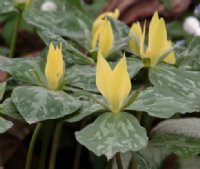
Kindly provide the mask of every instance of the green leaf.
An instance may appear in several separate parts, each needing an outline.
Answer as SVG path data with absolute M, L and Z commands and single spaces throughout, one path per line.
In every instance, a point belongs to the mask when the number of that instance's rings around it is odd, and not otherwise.
M 63 8 L 58 11 L 52 12 L 46 12 L 42 11 L 37 8 L 33 7 L 32 6 L 29 10 L 24 13 L 24 18 L 27 22 L 28 23 L 38 29 L 38 30 L 49 31 L 57 35 L 58 36 L 66 38 L 71 40 L 75 42 L 80 46 L 87 49 L 89 47 L 87 43 L 84 43 L 89 40 L 87 34 L 84 33 L 88 32 L 92 33 L 91 32 L 92 23 L 91 16 L 86 14 L 81 11 L 76 9 L 76 8 L 63 9 Z
M 89 96 L 88 92 L 79 90 L 73 90 L 74 94 L 72 95 L 77 98 L 81 101 L 82 105 L 78 112 L 79 113 L 74 114 L 67 119 L 66 121 L 71 122 L 76 122 L 81 120 L 86 117 L 98 112 L 104 112 L 106 111 L 103 106 L 96 102 L 97 101 L 93 99 L 94 96 L 97 100 L 98 98 L 98 101 L 105 102 L 105 100 L 102 96 L 95 94 L 91 94 L 91 92 Z
M 146 130 L 142 127 L 140 125 L 136 118 L 128 113 L 122 112 L 116 114 L 112 113 L 109 112 L 102 115 L 97 118 L 95 122 L 89 125 L 80 131 L 75 133 L 76 137 L 76 138 L 79 142 L 97 155 L 97 156 L 104 155 L 109 159 L 110 159 L 118 152 L 124 153 L 128 151 L 137 151 L 143 148 L 147 145 L 148 138 L 146 134 Z
M 66 62 L 70 64 L 75 64 L 73 63 L 80 64 L 92 64 L 94 63 L 92 59 L 88 57 L 79 51 L 69 43 L 60 36 L 57 34 L 48 30 L 42 30 L 38 31 L 39 36 L 41 37 L 47 46 L 49 46 L 50 42 L 52 42 L 58 44 L 62 43 L 62 46 L 63 56 Z
M 132 58 L 127 58 L 127 63 L 129 75 L 132 79 L 143 67 L 144 66 L 142 61 L 139 59 L 131 57 Z
M 16 3 L 12 0 L 0 0 L 0 14 L 3 14 L 8 13 L 14 11 L 16 11 L 15 4 Z
M 157 90 L 157 88 L 150 88 L 146 90 L 141 92 L 140 93 L 140 94 L 134 103 L 132 104 L 128 107 L 125 109 L 130 110 L 146 112 L 151 116 L 161 118 L 168 118 L 178 112 L 180 113 L 184 113 L 191 112 L 195 111 L 196 109 L 191 106 L 187 104 L 182 104 L 186 101 L 179 97 L 178 98 L 168 95 L 167 95 L 162 91 L 164 90 Z
M 155 146 L 161 147 L 165 147 L 177 154 L 179 156 L 184 158 L 194 156 L 200 153 L 200 136 L 199 132 L 200 128 L 200 119 L 194 118 L 186 118 L 184 119 L 173 119 L 164 121 L 159 124 L 153 129 L 151 143 Z
M 1 84 L 0 82 L 0 101 L 2 99 L 5 91 L 6 86 L 6 82 L 2 82 Z
M 2 134 L 3 133 L 12 127 L 13 124 L 11 124 L 13 123 L 0 117 L 0 133 Z
M 7 72 L 13 76 L 15 78 L 20 81 L 26 82 L 26 83 L 38 85 L 43 86 L 45 86 L 46 82 L 46 79 L 44 73 L 44 61 L 38 58 L 32 58 L 34 59 L 26 58 L 18 58 L 14 59 L 9 59 L 2 63 L 0 63 L 0 69 Z
M 114 31 L 115 40 L 115 44 L 120 44 L 121 40 L 126 37 L 129 37 L 129 27 L 124 23 L 116 19 L 114 19 L 110 17 L 108 17 L 111 23 L 113 31 Z
M 69 85 L 73 87 L 77 87 L 86 90 L 95 92 L 99 92 L 98 91 L 96 87 L 96 67 L 91 65 L 75 65 L 70 68 L 66 69 L 65 76 L 66 82 L 67 80 L 67 85 Z
M 25 86 L 21 87 L 17 87 L 13 90 L 12 95 L 12 100 L 14 103 L 16 107 L 25 120 L 29 123 L 34 123 L 50 119 L 55 119 L 63 117 L 66 115 L 72 114 L 74 112 L 78 109 L 79 109 L 81 105 L 80 101 L 73 97 L 62 91 L 55 91 L 49 90 L 45 88 L 33 86 Z
M 192 72 L 181 70 L 165 64 L 160 64 L 155 67 L 150 69 L 149 78 L 152 84 L 157 88 L 163 92 L 165 96 L 170 96 L 175 98 L 182 99 L 184 104 L 194 108 L 192 110 L 187 112 L 194 112 L 194 110 L 199 111 L 200 109 L 199 103 L 198 101 L 200 94 L 200 73 L 198 72 Z
M 22 117 L 16 108 L 11 99 L 12 98 L 8 98 L 3 102 L 4 103 L 0 105 L 1 109 L 0 111 L 2 115 L 3 114 L 12 118 L 19 120 L 24 121 L 23 117 Z

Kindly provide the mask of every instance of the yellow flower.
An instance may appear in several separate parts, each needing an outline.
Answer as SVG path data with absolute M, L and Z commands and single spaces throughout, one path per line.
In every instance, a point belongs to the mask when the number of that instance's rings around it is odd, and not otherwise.
M 172 47 L 171 43 L 167 38 L 167 32 L 165 22 L 163 18 L 159 19 L 157 11 L 156 13 L 155 11 L 154 15 L 151 20 L 149 28 L 148 41 L 148 45 L 146 50 L 144 49 L 145 33 L 145 25 L 144 27 L 143 34 L 141 27 L 139 23 L 134 23 L 131 28 L 130 31 L 130 35 L 134 37 L 130 40 L 129 45 L 132 51 L 143 58 L 149 58 L 150 60 L 150 65 L 151 67 L 156 65 L 163 54 Z M 164 60 L 167 63 L 171 64 L 175 64 L 176 60 L 175 59 L 174 51 L 171 51 Z M 139 43 L 139 48 L 138 46 Z
M 99 26 L 99 27 L 95 32 L 92 38 L 92 49 L 96 49 L 97 45 L 98 42 L 99 51 L 103 54 L 101 55 L 105 56 L 107 54 L 112 47 L 113 45 L 114 37 L 111 24 L 109 20 L 108 21 L 107 19 L 103 21 L 102 25 Z
M 105 58 L 105 56 L 109 51 L 112 47 L 113 46 L 114 36 L 112 28 L 110 21 L 106 18 L 107 16 L 111 17 L 115 19 L 118 19 L 120 13 L 118 9 L 117 9 L 113 12 L 107 12 L 102 14 L 94 21 L 92 31 L 92 49 L 96 49 L 98 45 L 100 51 L 103 55 Z
M 100 26 L 100 24 L 101 26 L 104 20 L 105 20 L 107 16 L 111 17 L 115 19 L 118 19 L 120 14 L 120 13 L 119 9 L 115 9 L 115 11 L 113 12 L 108 12 L 104 13 L 97 17 L 93 24 L 92 32 L 93 36 L 96 31 Z
M 112 112 L 117 113 L 123 108 L 125 99 L 126 99 L 130 92 L 131 88 L 131 83 L 129 75 L 127 69 L 126 59 L 125 56 L 120 60 L 113 70 L 111 68 L 108 63 L 103 56 L 102 56 L 99 51 L 98 56 L 96 72 L 96 83 L 97 87 L 100 92 L 106 99 L 108 103 L 109 107 Z
M 48 88 L 54 90 L 58 89 L 60 80 L 63 76 L 64 72 L 64 64 L 62 54 L 62 48 L 60 44 L 60 47 L 55 48 L 53 44 L 51 43 L 49 47 L 49 49 L 47 57 L 47 61 L 45 69 L 45 75 L 48 82 Z

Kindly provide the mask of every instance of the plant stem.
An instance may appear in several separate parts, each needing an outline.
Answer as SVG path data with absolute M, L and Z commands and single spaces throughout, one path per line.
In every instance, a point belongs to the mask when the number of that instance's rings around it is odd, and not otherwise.
M 137 169 L 137 163 L 134 159 L 133 157 L 131 160 L 131 169 Z
M 38 123 L 36 127 L 32 136 L 32 137 L 29 147 L 27 156 L 25 169 L 30 169 L 31 167 L 32 157 L 35 144 L 37 137 L 42 125 L 41 123 Z
M 123 167 L 120 154 L 119 151 L 116 155 L 116 160 L 118 169 L 123 169 Z
M 78 143 L 77 142 L 76 149 L 75 156 L 74 160 L 73 169 L 79 169 L 80 161 L 81 153 L 82 149 L 82 145 Z M 86 124 L 87 123 L 87 119 L 83 119 L 81 123 L 80 129 L 82 129 Z
M 63 122 L 62 122 L 58 124 L 57 124 L 54 134 L 54 136 L 52 144 L 51 152 L 49 162 L 49 169 L 54 169 L 56 163 L 56 159 L 57 151 L 59 143 L 60 137 L 62 130 L 62 126 Z
M 45 131 L 42 144 L 42 148 L 40 156 L 39 165 L 39 169 L 46 169 L 46 158 L 48 150 L 49 140 L 50 142 L 51 130 L 52 129 L 51 126 L 52 126 L 51 121 L 50 123 L 49 121 L 45 123 Z
M 19 28 L 20 28 L 20 24 L 22 16 L 22 11 L 20 10 L 18 10 L 17 19 L 16 17 L 16 22 L 12 36 L 10 49 L 9 52 L 9 56 L 11 59 L 14 55 L 16 46 L 16 42 L 18 34 Z

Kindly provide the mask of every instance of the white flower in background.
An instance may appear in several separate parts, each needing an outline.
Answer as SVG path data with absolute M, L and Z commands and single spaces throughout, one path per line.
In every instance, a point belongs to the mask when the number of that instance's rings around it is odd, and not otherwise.
M 187 17 L 184 22 L 183 27 L 184 30 L 190 34 L 191 34 L 195 35 L 198 30 L 200 29 L 200 25 L 198 19 L 196 17 L 190 16 L 191 17 Z
M 44 11 L 48 12 L 52 12 L 57 10 L 57 5 L 52 1 L 48 1 L 44 2 L 41 6 L 41 10 Z

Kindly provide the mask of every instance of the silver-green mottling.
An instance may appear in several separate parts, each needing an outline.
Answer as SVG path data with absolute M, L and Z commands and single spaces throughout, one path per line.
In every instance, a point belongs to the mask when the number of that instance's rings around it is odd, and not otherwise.
M 47 88 L 32 86 L 23 86 L 21 87 L 17 87 L 14 89 L 11 97 L 16 107 L 27 123 L 34 123 L 45 120 L 51 119 L 55 119 L 71 114 L 80 108 L 81 104 L 79 100 L 67 94 L 62 91 L 56 91 L 45 89 Z
M 95 122 L 89 125 L 82 130 L 78 132 L 75 133 L 76 137 L 76 138 L 79 142 L 97 155 L 97 156 L 104 155 L 109 159 L 110 159 L 118 152 L 124 153 L 128 151 L 137 151 L 147 146 L 148 138 L 146 134 L 146 130 L 142 127 L 141 127 L 139 123 L 135 117 L 127 113 L 123 112 L 117 113 L 119 114 L 110 113 L 110 112 L 102 115 L 97 118 Z
M 44 73 L 44 63 L 45 63 L 42 59 L 36 58 L 31 59 L 29 58 L 15 58 L 13 59 L 9 59 L 2 63 L 0 63 L 0 69 L 7 72 L 11 75 L 16 79 L 20 81 L 25 82 L 30 84 L 43 85 L 41 86 L 45 85 L 46 81 L 46 79 Z

